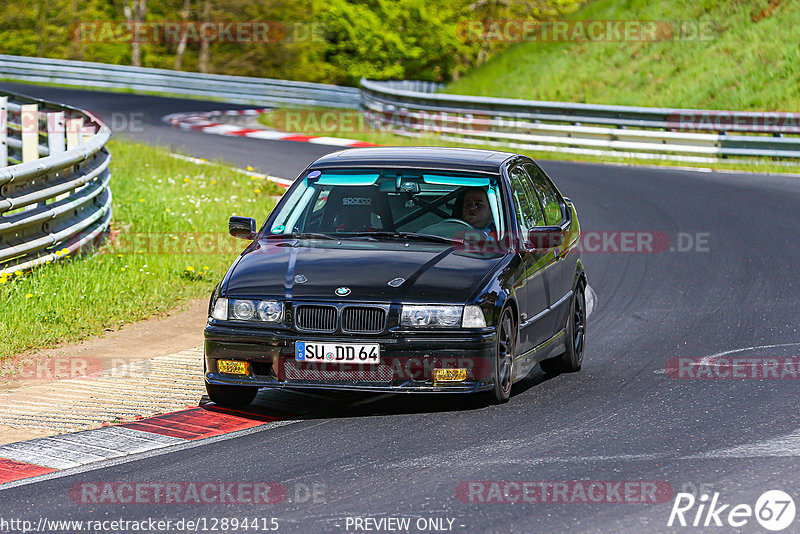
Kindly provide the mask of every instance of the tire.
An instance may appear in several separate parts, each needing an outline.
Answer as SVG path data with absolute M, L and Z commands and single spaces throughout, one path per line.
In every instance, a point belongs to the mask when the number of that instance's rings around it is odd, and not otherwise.
M 544 360 L 539 364 L 544 372 L 553 374 L 575 372 L 582 368 L 585 346 L 586 324 L 586 310 L 585 293 L 583 284 L 579 284 L 573 297 L 566 327 L 565 352 L 554 358 Z
M 487 392 L 487 400 L 492 404 L 502 404 L 509 400 L 513 382 L 514 360 L 516 345 L 516 332 L 511 311 L 507 308 L 502 311 L 497 328 L 493 379 L 494 385 L 493 389 Z
M 254 399 L 258 392 L 258 387 L 238 386 L 233 386 L 217 385 L 206 383 L 206 389 L 211 401 L 220 406 L 235 407 L 239 407 L 249 405 Z

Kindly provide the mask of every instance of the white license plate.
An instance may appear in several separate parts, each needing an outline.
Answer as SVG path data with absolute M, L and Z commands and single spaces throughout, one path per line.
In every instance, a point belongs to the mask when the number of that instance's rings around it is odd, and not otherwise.
M 351 344 L 296 341 L 295 361 L 360 364 L 380 364 L 380 344 Z

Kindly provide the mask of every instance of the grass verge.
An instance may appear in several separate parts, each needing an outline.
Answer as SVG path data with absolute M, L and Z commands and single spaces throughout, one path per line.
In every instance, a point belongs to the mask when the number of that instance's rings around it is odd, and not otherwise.
M 666 2 L 643 0 L 594 0 L 566 19 L 589 21 L 659 21 L 660 26 L 673 30 L 659 33 L 659 40 L 621 39 L 608 32 L 611 39 L 591 40 L 568 37 L 557 41 L 535 40 L 535 36 L 494 57 L 446 88 L 448 93 L 542 100 L 642 106 L 735 110 L 800 111 L 800 63 L 797 44 L 800 40 L 800 3 L 786 0 L 677 0 Z
M 113 156 L 112 167 L 113 217 L 111 236 L 96 254 L 68 258 L 20 275 L 0 276 L 0 360 L 21 352 L 81 340 L 141 319 L 161 315 L 190 299 L 207 296 L 235 257 L 247 244 L 227 235 L 227 220 L 231 214 L 249 215 L 264 220 L 283 190 L 270 182 L 243 175 L 220 163 L 200 164 L 172 158 L 166 150 L 114 139 L 109 145 Z

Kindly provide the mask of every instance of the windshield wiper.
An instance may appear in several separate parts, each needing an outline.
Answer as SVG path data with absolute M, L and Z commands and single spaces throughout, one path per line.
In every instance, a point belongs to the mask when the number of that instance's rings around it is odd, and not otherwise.
M 381 238 L 402 239 L 425 241 L 449 244 L 458 243 L 464 243 L 463 240 L 453 237 L 450 238 L 436 235 L 410 232 L 356 232 L 348 235 L 359 237 L 372 237 L 377 239 Z
M 464 240 L 453 237 L 451 238 L 435 235 L 410 232 L 376 232 L 362 231 L 360 232 L 343 232 L 334 234 L 314 233 L 307 232 L 286 234 L 269 234 L 264 237 L 268 239 L 318 239 L 335 240 L 359 238 L 392 239 L 401 239 L 425 241 L 432 242 L 449 244 L 458 243 L 464 243 Z
M 327 234 L 321 233 L 310 233 L 307 232 L 303 233 L 277 234 L 270 234 L 264 237 L 268 239 L 318 239 L 337 240 L 340 238 L 335 236 Z

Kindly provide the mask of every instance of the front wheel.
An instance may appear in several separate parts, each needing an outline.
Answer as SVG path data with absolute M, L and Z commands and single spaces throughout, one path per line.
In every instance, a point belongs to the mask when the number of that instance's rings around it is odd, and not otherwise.
M 540 364 L 542 370 L 548 373 L 559 373 L 576 372 L 581 369 L 584 355 L 585 344 L 586 318 L 585 292 L 583 286 L 579 283 L 573 297 L 569 316 L 567 322 L 566 329 L 565 352 L 554 358 L 543 360 Z
M 506 403 L 509 399 L 513 382 L 514 360 L 516 341 L 513 318 L 510 309 L 505 309 L 502 313 L 497 328 L 497 337 L 495 349 L 494 374 L 494 388 L 488 392 L 488 398 L 491 403 L 496 404 Z
M 240 386 L 236 386 L 218 385 L 206 383 L 206 390 L 211 401 L 220 406 L 237 407 L 249 405 L 254 399 L 258 392 L 258 387 Z

